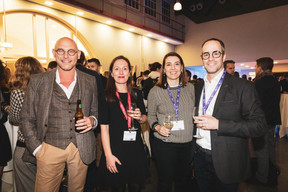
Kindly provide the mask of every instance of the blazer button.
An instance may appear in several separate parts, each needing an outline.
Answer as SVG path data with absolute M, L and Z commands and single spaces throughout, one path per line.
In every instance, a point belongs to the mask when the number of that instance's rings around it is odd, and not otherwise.
M 72 122 L 72 120 L 69 121 Z
M 46 127 L 47 127 L 47 124 L 43 125 Z

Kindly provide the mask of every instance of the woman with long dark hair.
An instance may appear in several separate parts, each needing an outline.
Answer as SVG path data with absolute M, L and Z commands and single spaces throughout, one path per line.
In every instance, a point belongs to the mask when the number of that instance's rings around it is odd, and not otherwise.
M 174 181 L 175 191 L 188 191 L 189 181 L 192 171 L 190 168 L 190 164 L 192 160 L 192 151 L 193 123 L 192 118 L 195 99 L 193 85 L 185 82 L 185 70 L 183 61 L 180 55 L 174 52 L 170 52 L 164 56 L 162 67 L 163 66 L 159 82 L 150 91 L 148 97 L 148 120 L 154 136 L 151 142 L 152 155 L 154 155 L 158 172 L 158 184 L 157 191 L 168 192 L 172 190 L 172 185 Z
M 146 122 L 147 118 L 141 92 L 135 89 L 132 89 L 131 70 L 131 65 L 128 59 L 123 56 L 114 57 L 109 69 L 109 76 L 105 92 L 106 103 L 105 111 L 99 112 L 99 119 L 101 127 L 101 135 L 104 152 L 101 158 L 98 173 L 99 177 L 97 181 L 108 186 L 112 187 L 112 191 L 124 192 L 126 184 L 128 184 L 128 192 L 139 192 L 142 184 L 148 175 L 148 163 L 144 149 L 144 146 L 141 137 L 141 130 L 140 123 Z M 126 108 L 133 106 L 133 102 L 137 105 L 135 111 L 126 110 Z M 134 124 L 134 130 L 128 130 Z
M 31 75 L 43 72 L 43 68 L 39 61 L 33 57 L 22 57 L 17 60 L 15 64 L 16 71 L 12 79 L 12 88 L 13 90 L 11 94 L 10 103 L 10 107 L 9 120 L 11 124 L 15 125 L 19 125 L 20 121 L 20 114 L 22 107 L 24 99 L 24 95 L 28 85 Z M 29 192 L 34 191 L 35 182 L 36 174 L 36 165 L 32 164 L 28 162 L 24 162 L 22 159 L 23 154 L 25 150 L 25 144 L 24 137 L 21 131 L 21 127 L 19 127 L 17 141 L 13 159 L 14 169 L 15 182 L 17 191 L 25 192 Z

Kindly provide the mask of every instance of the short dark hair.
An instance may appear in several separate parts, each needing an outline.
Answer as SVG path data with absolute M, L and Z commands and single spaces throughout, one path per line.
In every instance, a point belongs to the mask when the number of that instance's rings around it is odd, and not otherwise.
M 260 66 L 263 71 L 267 71 L 268 70 L 272 71 L 274 64 L 274 62 L 272 58 L 268 57 L 263 57 L 261 58 L 260 58 L 256 60 L 257 66 Z
M 57 67 L 57 62 L 55 61 L 50 61 L 48 65 L 48 68 L 53 69 Z
M 146 76 L 150 74 L 150 71 L 149 70 L 145 70 L 143 73 L 143 75 L 147 75 Z
M 228 68 L 227 67 L 227 64 L 230 63 L 236 64 L 235 63 L 235 61 L 231 60 L 227 60 L 225 61 L 224 62 L 224 69 Z
M 161 68 L 162 67 L 160 63 L 158 62 L 153 62 L 155 63 L 149 64 L 150 70 L 151 71 L 156 71 L 156 70 Z
M 192 75 L 190 71 L 186 69 L 185 70 L 185 71 L 187 75 L 189 78 L 190 79 L 191 79 L 191 75 Z
M 95 58 L 90 58 L 92 59 L 88 59 L 88 63 L 93 62 L 94 62 L 99 66 L 101 66 L 101 64 L 99 60 Z
M 223 42 L 223 41 L 220 40 L 216 38 L 209 38 L 211 39 L 207 39 L 206 42 L 205 40 L 201 47 L 202 49 L 204 45 L 209 41 L 216 41 L 220 43 L 221 47 L 222 54 L 224 55 L 225 51 L 225 46 Z
M 179 78 L 179 82 L 181 82 L 182 86 L 182 87 L 186 86 L 185 77 L 186 77 L 185 70 L 184 72 L 185 68 L 184 63 L 182 58 L 178 53 L 174 52 L 170 52 L 164 56 L 162 64 L 163 68 L 162 66 L 162 71 L 160 75 L 160 79 L 157 83 L 156 85 L 162 88 L 167 89 L 168 85 L 167 81 L 167 77 L 164 71 L 166 60 L 167 58 L 171 56 L 175 56 L 178 57 L 182 66 L 183 67 Z
M 193 79 L 197 79 L 197 75 L 193 75 Z

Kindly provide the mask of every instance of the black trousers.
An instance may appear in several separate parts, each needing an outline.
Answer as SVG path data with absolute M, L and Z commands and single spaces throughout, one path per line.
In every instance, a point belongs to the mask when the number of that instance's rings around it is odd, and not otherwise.
M 174 192 L 182 192 L 191 191 L 190 180 L 192 173 L 192 167 L 190 166 L 192 159 L 192 142 L 186 143 L 166 143 L 161 140 L 154 138 L 152 142 L 152 148 L 154 156 L 156 161 L 156 165 L 158 172 L 158 181 L 157 192 L 168 192 L 172 191 L 172 184 L 174 181 Z
M 220 181 L 216 174 L 213 164 L 211 151 L 204 149 L 198 145 L 196 145 L 195 153 L 194 158 L 194 167 L 195 175 L 198 185 L 200 192 L 237 192 L 238 187 L 238 183 L 232 184 L 225 184 Z

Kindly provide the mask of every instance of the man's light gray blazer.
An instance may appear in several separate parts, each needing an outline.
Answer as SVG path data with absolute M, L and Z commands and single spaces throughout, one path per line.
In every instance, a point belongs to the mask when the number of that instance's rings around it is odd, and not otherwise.
M 34 75 L 32 75 L 26 91 L 20 117 L 20 128 L 25 138 L 26 150 L 23 156 L 23 161 L 28 161 L 32 163 L 36 163 L 36 159 L 32 154 L 35 149 L 43 142 L 47 130 L 48 120 L 48 115 L 56 74 L 56 70 L 52 70 L 52 71 Z M 85 116 L 93 116 L 98 117 L 98 113 L 97 86 L 95 81 L 95 77 L 91 76 L 76 69 L 77 73 L 77 80 L 79 87 L 79 94 L 82 104 L 82 110 Z M 96 158 L 96 149 L 95 151 L 96 143 L 93 131 L 82 134 L 76 132 L 76 138 L 77 146 L 82 160 L 85 164 L 89 164 Z

